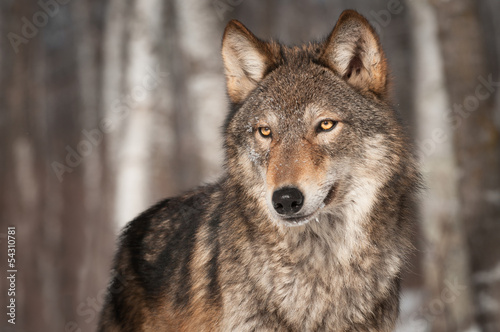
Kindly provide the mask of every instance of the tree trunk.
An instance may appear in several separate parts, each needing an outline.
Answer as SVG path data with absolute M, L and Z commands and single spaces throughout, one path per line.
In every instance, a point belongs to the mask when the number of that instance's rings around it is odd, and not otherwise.
M 110 137 L 113 159 L 111 166 L 116 174 L 115 208 L 114 215 L 119 228 L 132 219 L 154 202 L 150 189 L 152 186 L 151 165 L 156 125 L 155 120 L 155 110 L 166 76 L 160 57 L 159 46 L 164 35 L 162 28 L 162 2 L 158 0 L 124 2 L 111 1 L 105 41 L 105 88 L 104 107 L 110 120 Z
M 227 110 L 225 87 L 220 50 L 220 42 L 223 29 L 223 22 L 219 20 L 211 2 L 192 0 L 175 0 L 174 4 L 175 10 L 175 39 L 173 59 L 174 63 L 172 77 L 175 81 L 175 126 L 178 142 L 178 157 L 176 164 L 178 177 L 177 186 L 182 190 L 190 189 L 198 185 L 202 181 L 212 180 L 221 174 L 221 169 L 223 157 L 221 129 Z
M 424 257 L 423 261 L 425 284 L 428 293 L 424 306 L 414 313 L 411 322 L 414 328 L 430 331 L 466 331 L 473 323 L 471 296 L 469 286 L 468 256 L 465 247 L 465 236 L 459 212 L 458 198 L 456 193 L 458 176 L 456 169 L 452 140 L 453 134 L 452 126 L 445 116 L 450 110 L 443 69 L 443 59 L 440 52 L 437 30 L 437 18 L 433 7 L 426 1 L 410 2 L 412 17 L 412 32 L 415 57 L 414 69 L 415 81 L 414 101 L 418 127 L 418 151 L 427 190 L 423 193 L 421 209 Z
M 434 1 L 438 16 L 441 51 L 445 60 L 444 70 L 451 104 L 453 110 L 452 117 L 454 128 L 454 143 L 459 172 L 459 185 L 460 215 L 464 223 L 470 256 L 470 266 L 473 282 L 472 287 L 475 297 L 476 319 L 482 331 L 500 331 L 500 284 L 499 280 L 500 260 L 500 243 L 499 239 L 500 229 L 500 125 L 498 114 L 500 105 L 494 105 L 500 83 L 492 65 L 487 60 L 487 49 L 495 46 L 485 44 L 478 11 L 478 2 L 471 0 L 456 0 L 454 1 Z
M 3 35 L 13 32 L 27 41 L 14 47 L 2 39 L 2 55 L 0 59 L 1 87 L 5 97 L 0 98 L 2 144 L 2 195 L 0 199 L 0 233 L 5 234 L 8 226 L 16 226 L 16 325 L 8 324 L 4 316 L 0 325 L 1 331 L 62 331 L 79 327 L 82 331 L 93 331 L 95 327 L 100 295 L 105 290 L 106 276 L 102 271 L 108 269 L 114 240 L 106 201 L 110 189 L 102 179 L 107 173 L 102 167 L 105 145 L 86 136 L 84 130 L 91 132 L 97 125 L 96 105 L 99 99 L 100 46 L 99 27 L 102 23 L 99 14 L 103 9 L 99 1 L 61 5 L 45 11 L 30 1 L 3 2 L 0 8 Z M 2 277 L 1 303 L 7 304 L 6 279 Z M 1 237 L 1 261 L 6 262 L 5 238 Z M 23 32 L 23 26 L 34 23 L 32 33 Z

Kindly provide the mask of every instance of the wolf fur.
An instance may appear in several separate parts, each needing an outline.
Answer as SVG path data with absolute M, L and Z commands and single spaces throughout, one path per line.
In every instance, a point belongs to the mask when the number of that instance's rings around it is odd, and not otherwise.
M 400 277 L 405 258 L 411 247 L 412 208 L 419 185 L 419 176 L 408 140 L 389 99 L 387 64 L 378 37 L 365 18 L 356 12 L 350 10 L 343 12 L 332 32 L 324 41 L 297 47 L 290 47 L 260 40 L 236 20 L 229 22 L 224 33 L 222 51 L 231 109 L 224 126 L 225 148 L 225 173 L 218 182 L 158 203 L 128 224 L 122 234 L 114 265 L 114 275 L 100 319 L 99 331 L 393 331 L 398 315 Z M 280 206 L 279 199 L 293 201 L 286 212 Z M 282 188 L 293 190 L 293 194 L 275 197 Z

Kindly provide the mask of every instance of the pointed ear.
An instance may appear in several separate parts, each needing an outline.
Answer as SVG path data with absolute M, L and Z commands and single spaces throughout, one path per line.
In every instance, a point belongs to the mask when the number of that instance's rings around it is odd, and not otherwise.
M 326 42 L 321 60 L 329 65 L 333 69 L 349 84 L 363 93 L 371 92 L 386 100 L 388 93 L 388 73 L 386 59 L 377 34 L 366 18 L 355 11 L 351 10 L 346 10 L 341 14 L 335 27 Z
M 256 37 L 242 24 L 236 20 L 232 20 L 226 25 L 222 43 L 222 54 L 225 70 L 227 89 L 230 100 L 234 103 L 238 103 L 242 102 L 264 77 L 276 60 L 276 53 L 271 44 L 261 41 Z

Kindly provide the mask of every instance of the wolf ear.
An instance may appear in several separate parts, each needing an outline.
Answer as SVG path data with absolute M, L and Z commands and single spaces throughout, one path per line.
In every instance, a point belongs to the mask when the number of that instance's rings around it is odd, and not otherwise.
M 388 73 L 386 59 L 377 34 L 366 18 L 355 11 L 351 10 L 346 10 L 340 16 L 336 25 L 327 40 L 324 49 L 321 60 L 326 63 L 334 70 L 349 84 L 364 93 L 370 91 L 383 99 L 387 98 L 388 90 Z
M 234 103 L 238 103 L 242 102 L 264 77 L 266 73 L 273 64 L 275 60 L 275 56 L 271 45 L 258 39 L 242 24 L 236 20 L 232 20 L 226 25 L 222 43 L 222 54 L 225 70 L 227 89 L 230 100 Z

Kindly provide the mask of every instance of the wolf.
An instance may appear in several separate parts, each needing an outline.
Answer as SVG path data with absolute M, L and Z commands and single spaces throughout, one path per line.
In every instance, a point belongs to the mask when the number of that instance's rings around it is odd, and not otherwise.
M 222 51 L 230 109 L 223 127 L 225 156 L 224 173 L 216 183 L 205 185 L 183 195 L 160 202 L 129 223 L 123 231 L 114 263 L 114 275 L 100 318 L 99 331 L 392 331 L 397 321 L 401 275 L 411 244 L 414 205 L 417 198 L 420 178 L 411 143 L 396 111 L 391 106 L 387 62 L 377 34 L 367 20 L 356 11 L 348 10 L 342 13 L 332 31 L 325 40 L 300 46 L 287 46 L 259 39 L 238 21 L 232 20 L 226 26 L 222 43 Z

